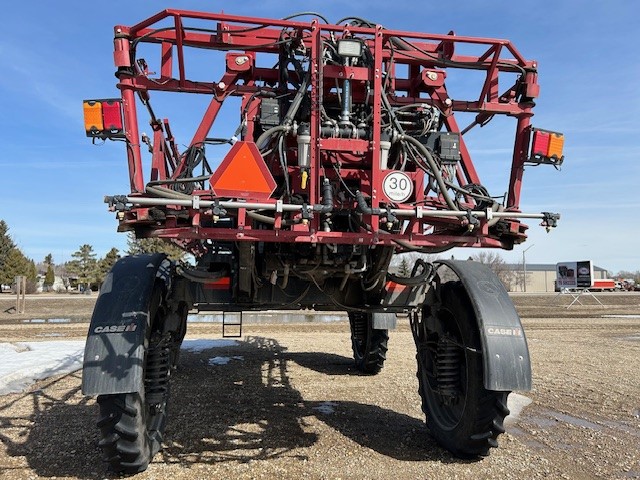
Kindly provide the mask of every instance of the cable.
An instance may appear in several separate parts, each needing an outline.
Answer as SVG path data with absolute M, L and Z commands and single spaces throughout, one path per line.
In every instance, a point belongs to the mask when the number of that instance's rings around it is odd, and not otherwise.
M 148 182 L 147 185 L 148 186 L 162 185 L 182 183 L 190 183 L 190 182 L 194 183 L 206 181 L 210 179 L 212 175 L 204 175 L 196 177 L 188 177 L 175 179 L 157 180 Z
M 416 139 L 410 136 L 405 135 L 401 137 L 401 141 L 405 141 L 415 146 L 420 151 L 432 170 L 431 174 L 435 177 L 442 195 L 449 208 L 453 210 L 460 210 L 453 201 L 447 191 L 447 186 L 445 183 L 432 155 L 424 145 Z
M 301 12 L 290 15 L 286 17 L 283 17 L 282 20 L 287 20 L 298 17 L 303 16 L 315 16 L 319 18 L 325 22 L 327 24 L 331 23 L 324 16 L 318 13 L 309 11 L 307 12 Z
M 189 200 L 193 198 L 191 195 L 184 194 L 170 189 L 146 185 L 145 192 L 149 194 L 163 198 Z
M 285 135 L 281 134 L 278 141 L 278 156 L 280 164 L 282 169 L 285 182 L 285 190 L 288 198 L 291 194 L 289 175 L 287 165 L 286 156 L 284 150 L 284 143 Z
M 283 125 L 278 125 L 271 128 L 262 133 L 255 143 L 260 150 L 262 144 L 268 139 L 272 137 L 276 133 L 281 131 L 286 133 L 291 127 Z
M 417 51 L 435 61 L 437 66 L 446 66 L 465 69 L 474 69 L 486 66 L 485 62 L 463 62 L 450 60 L 434 55 L 399 37 L 389 37 L 390 43 L 394 44 L 398 49 L 402 50 L 402 54 L 418 60 L 422 60 L 422 58 L 410 55 L 406 51 L 408 47 Z M 337 22 L 338 24 L 348 20 L 356 20 L 360 25 L 352 23 L 352 25 L 370 28 L 374 28 L 375 24 L 368 20 L 357 17 L 345 17 Z M 526 75 L 526 71 L 521 65 L 504 62 L 497 62 L 498 65 L 508 68 L 514 68 L 520 71 L 523 76 Z
M 364 26 L 370 28 L 374 28 L 375 24 L 365 19 L 358 17 L 353 16 L 349 16 L 341 19 L 336 22 L 336 25 L 340 24 L 348 20 L 355 20 L 360 23 L 360 25 L 351 23 L 355 26 Z
M 227 276 L 228 272 L 225 270 L 214 272 L 203 272 L 198 270 L 192 269 L 185 269 L 178 264 L 176 267 L 176 272 L 180 275 L 186 278 L 191 281 L 204 284 L 213 282 Z

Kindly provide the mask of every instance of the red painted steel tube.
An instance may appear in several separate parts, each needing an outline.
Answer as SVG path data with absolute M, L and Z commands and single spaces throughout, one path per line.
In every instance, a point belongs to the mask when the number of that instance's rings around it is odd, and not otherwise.
M 521 114 L 518 118 L 516 130 L 516 134 L 509 186 L 507 200 L 507 208 L 518 210 L 519 208 L 523 174 L 524 174 L 524 164 L 527 158 L 529 143 L 529 135 L 530 119 L 533 114 L 529 110 L 529 113 Z

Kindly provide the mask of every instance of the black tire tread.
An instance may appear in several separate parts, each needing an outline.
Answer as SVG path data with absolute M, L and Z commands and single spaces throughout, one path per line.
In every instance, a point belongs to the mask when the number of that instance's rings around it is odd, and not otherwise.
M 357 321 L 356 315 L 363 315 L 358 312 L 354 314 L 350 313 L 350 318 L 352 342 L 352 346 L 356 369 L 362 373 L 369 375 L 377 375 L 382 369 L 386 360 L 386 356 L 388 349 L 388 341 L 389 339 L 388 330 L 384 329 L 373 329 L 371 323 L 371 318 L 363 319 L 361 317 L 360 321 L 367 321 L 367 336 L 365 344 L 363 348 L 359 348 L 354 333 L 354 322 Z
M 139 417 L 138 412 L 142 411 L 141 406 L 141 399 L 139 393 L 126 393 L 128 394 L 104 395 L 97 398 L 100 406 L 101 419 L 98 423 L 103 438 L 99 443 L 112 471 L 119 473 L 131 474 L 142 472 L 147 468 L 152 456 L 152 446 L 153 442 L 146 431 L 142 435 L 138 433 L 141 423 L 144 425 L 143 419 Z

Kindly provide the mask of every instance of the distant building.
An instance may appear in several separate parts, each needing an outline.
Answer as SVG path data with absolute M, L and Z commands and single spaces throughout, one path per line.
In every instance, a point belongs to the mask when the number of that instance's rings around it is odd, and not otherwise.
M 555 292 L 556 270 L 556 264 L 526 264 L 526 292 Z M 509 264 L 508 266 L 515 272 L 515 279 L 510 290 L 514 292 L 524 292 L 522 278 L 524 273 L 522 264 Z M 608 272 L 606 269 L 593 265 L 594 275 L 594 279 L 603 279 L 608 278 Z
M 54 292 L 67 291 L 68 289 L 65 284 L 65 280 L 62 276 L 55 275 L 53 284 L 48 291 Z M 36 291 L 40 293 L 45 291 L 44 284 L 45 274 L 39 274 L 37 277 L 37 284 Z

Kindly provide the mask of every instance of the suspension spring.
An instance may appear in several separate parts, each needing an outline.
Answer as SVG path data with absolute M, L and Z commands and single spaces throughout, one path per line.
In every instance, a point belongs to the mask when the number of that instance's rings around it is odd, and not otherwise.
M 462 352 L 459 346 L 455 343 L 447 336 L 443 336 L 437 343 L 436 358 L 435 367 L 438 391 L 443 398 L 445 402 L 454 402 L 460 391 L 460 364 L 462 357 Z
M 362 312 L 353 312 L 352 315 L 352 321 L 353 335 L 355 339 L 362 341 L 366 339 L 367 330 L 368 322 L 367 315 Z
M 170 335 L 166 335 L 151 339 L 147 355 L 147 362 L 144 381 L 145 385 L 146 402 L 152 406 L 161 407 L 168 395 L 170 368 Z

